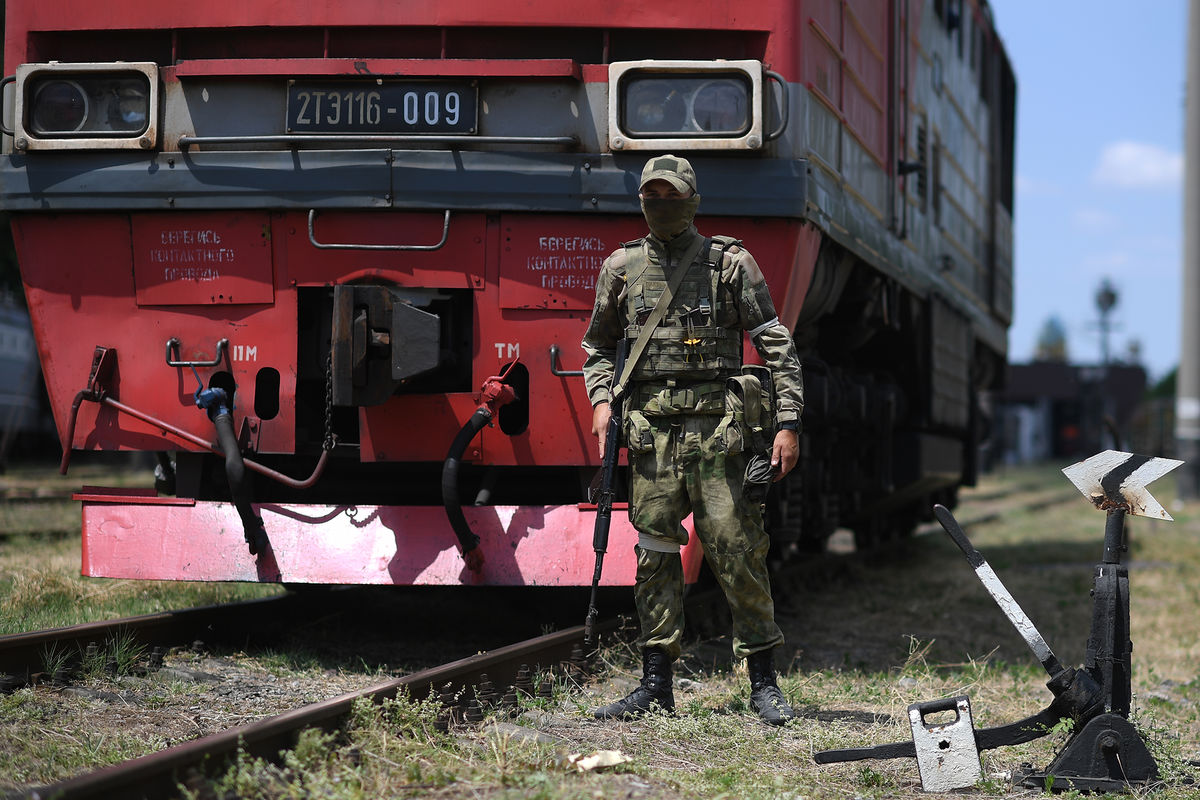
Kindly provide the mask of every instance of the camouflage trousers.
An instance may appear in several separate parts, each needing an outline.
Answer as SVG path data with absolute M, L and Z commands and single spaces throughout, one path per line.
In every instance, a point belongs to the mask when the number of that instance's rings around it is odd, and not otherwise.
M 629 458 L 631 463 L 630 520 L 639 533 L 635 596 L 644 647 L 660 648 L 675 660 L 681 652 L 684 580 L 679 549 L 689 538 L 681 523 L 690 511 L 706 558 L 731 608 L 733 624 L 733 654 L 740 658 L 781 644 L 784 638 L 775 620 L 766 562 L 769 541 L 762 522 L 761 505 L 745 500 L 741 491 L 747 455 L 743 453 L 736 436 L 726 435 L 718 415 L 676 415 L 647 418 L 650 433 L 631 443 Z

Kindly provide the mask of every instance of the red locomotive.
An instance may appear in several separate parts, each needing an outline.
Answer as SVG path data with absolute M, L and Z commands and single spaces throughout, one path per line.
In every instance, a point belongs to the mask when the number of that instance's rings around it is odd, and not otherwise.
M 782 552 L 816 548 L 840 525 L 867 541 L 899 535 L 974 476 L 989 390 L 1002 375 L 1010 317 L 1015 83 L 985 0 L 798 0 L 495 4 L 484 0 L 170 3 L 45 0 L 7 5 L 0 205 L 9 211 L 50 401 L 68 461 L 71 450 L 135 450 L 161 453 L 159 492 L 88 488 L 83 493 L 84 574 L 127 578 L 354 583 L 588 584 L 594 508 L 583 501 L 598 464 L 579 351 L 599 263 L 622 242 L 644 233 L 635 198 L 637 176 L 650 153 L 684 153 L 703 178 L 702 230 L 739 236 L 757 256 L 804 362 L 806 386 L 802 464 L 767 500 L 770 529 Z M 606 583 L 631 583 L 633 530 L 618 512 Z M 480 571 L 466 569 L 461 551 L 479 537 Z M 686 560 L 693 576 L 701 558 L 695 546 Z

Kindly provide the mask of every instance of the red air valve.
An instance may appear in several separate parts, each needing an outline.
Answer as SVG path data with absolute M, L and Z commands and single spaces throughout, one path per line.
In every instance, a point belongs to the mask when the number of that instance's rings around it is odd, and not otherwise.
M 502 375 L 488 377 L 484 382 L 481 389 L 482 403 L 480 407 L 485 408 L 490 415 L 494 415 L 499 408 L 515 400 L 516 394 L 512 386 L 506 384 L 502 381 L 518 362 L 514 361 Z

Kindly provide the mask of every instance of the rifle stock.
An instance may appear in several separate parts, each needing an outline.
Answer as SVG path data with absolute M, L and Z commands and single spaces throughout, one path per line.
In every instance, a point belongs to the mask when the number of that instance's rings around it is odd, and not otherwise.
M 596 557 L 588 610 L 585 622 L 585 642 L 589 645 L 594 643 L 594 626 L 598 613 L 597 604 L 597 593 L 602 574 L 603 560 L 607 550 L 614 494 L 614 484 L 619 455 L 623 422 L 623 397 L 615 396 L 610 401 L 611 415 L 605 433 L 605 447 L 600 476 L 600 485 L 593 498 L 597 508 L 593 539 L 593 546 Z M 612 386 L 616 385 L 624 369 L 626 358 L 626 340 L 622 339 L 618 343 L 615 360 Z

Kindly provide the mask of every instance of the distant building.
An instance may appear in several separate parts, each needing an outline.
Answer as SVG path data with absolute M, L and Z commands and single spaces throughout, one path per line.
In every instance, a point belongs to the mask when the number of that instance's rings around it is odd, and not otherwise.
M 997 397 L 996 414 L 1003 463 L 1013 464 L 1047 460 L 1063 460 L 1085 458 L 1106 449 L 1128 449 L 1132 426 L 1145 394 L 1147 379 L 1145 370 L 1139 365 L 1079 366 L 1056 361 L 1040 361 L 1028 364 L 1012 364 L 1008 367 L 1006 387 Z M 1114 443 L 1114 434 L 1121 440 Z

